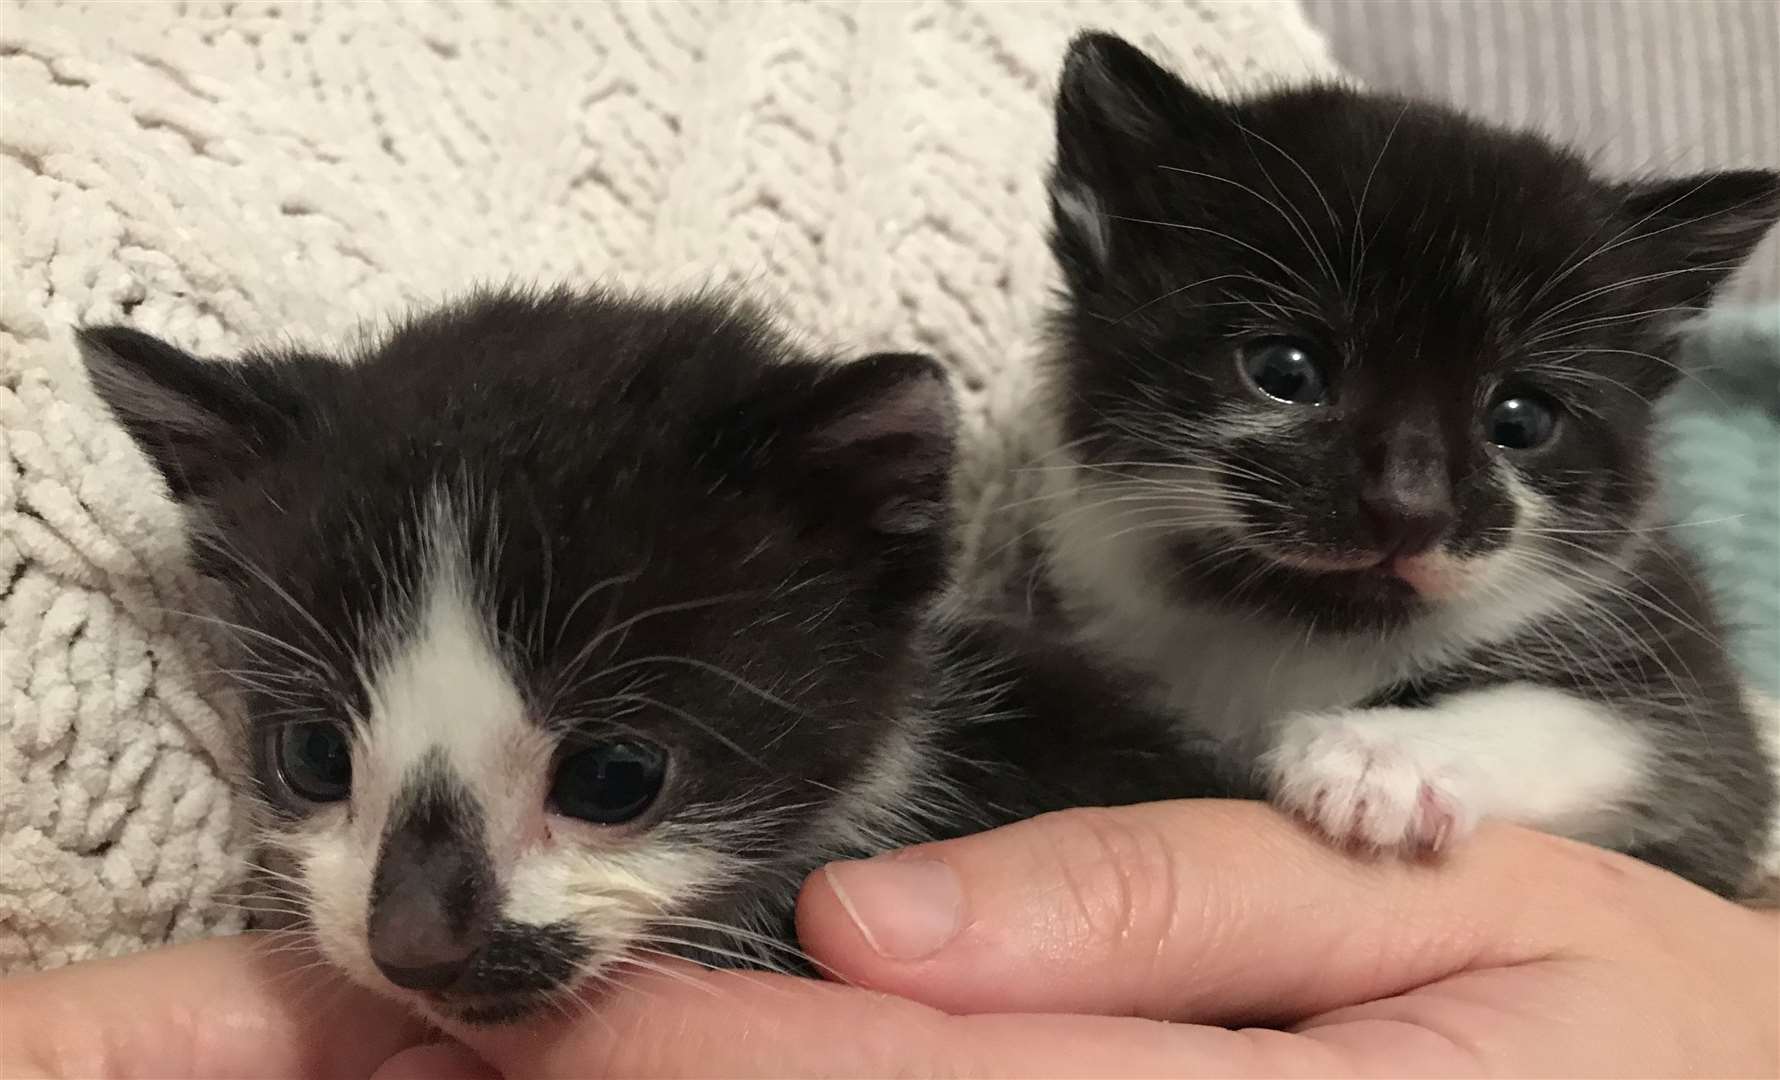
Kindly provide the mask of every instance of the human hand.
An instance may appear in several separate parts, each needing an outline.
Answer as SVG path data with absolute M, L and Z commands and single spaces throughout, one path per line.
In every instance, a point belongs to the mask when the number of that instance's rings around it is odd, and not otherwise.
M 1780 914 L 1746 910 L 1623 856 L 1521 830 L 1487 827 L 1439 868 L 1345 857 L 1259 804 L 1197 802 L 1069 812 L 864 863 L 840 864 L 809 879 L 798 918 L 805 948 L 854 986 L 754 974 L 681 971 L 637 980 L 584 1017 L 518 1031 L 464 1032 L 466 1039 L 508 1076 L 1208 1075 L 1229 1076 L 1535 1075 L 1776 1076 L 1780 1067 Z
M 366 1077 L 375 1074 L 379 1080 L 450 1080 L 458 1059 L 432 1042 L 438 1040 L 400 1007 L 349 984 L 308 955 L 277 950 L 266 937 L 242 936 L 166 948 L 118 959 L 82 963 L 48 972 L 0 980 L 0 1077 L 108 1077 Z

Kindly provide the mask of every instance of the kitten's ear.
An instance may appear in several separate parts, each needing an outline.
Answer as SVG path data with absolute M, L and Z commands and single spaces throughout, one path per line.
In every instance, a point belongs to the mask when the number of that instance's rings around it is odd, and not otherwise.
M 1110 254 L 1112 230 L 1105 215 L 1119 211 L 1122 191 L 1161 165 L 1162 146 L 1206 125 L 1221 107 L 1216 100 L 1196 90 L 1134 46 L 1115 35 L 1090 31 L 1075 37 L 1066 52 L 1055 105 L 1056 161 L 1050 179 L 1054 246 L 1065 268 L 1073 274 L 1104 266 Z
M 1750 169 L 1718 172 L 1624 185 L 1620 190 L 1624 200 L 1623 216 L 1629 219 L 1637 243 L 1649 245 L 1662 267 L 1683 272 L 1667 280 L 1661 293 L 1677 306 L 1704 307 L 1724 280 L 1744 262 L 1780 216 L 1780 172 Z
M 256 457 L 273 449 L 289 429 L 294 403 L 289 392 L 263 364 L 241 365 L 201 359 L 149 334 L 120 325 L 79 329 L 77 340 L 93 389 L 165 479 L 172 496 L 182 501 L 204 497 L 219 483 L 245 469 Z
M 883 353 L 840 364 L 786 364 L 770 372 L 760 393 L 725 420 L 719 440 L 729 477 L 748 486 L 767 485 L 814 533 L 846 546 L 849 561 L 875 568 L 888 598 L 901 602 L 920 598 L 943 582 L 951 520 L 951 478 L 957 439 L 957 405 L 943 368 L 934 359 L 916 354 Z
M 948 524 L 950 476 L 955 452 L 957 407 L 944 371 L 935 360 L 918 354 L 886 353 L 868 356 L 823 371 L 781 422 L 780 436 L 798 458 L 793 468 L 817 483 L 809 492 L 823 507 L 850 516 L 853 524 L 884 537 L 906 537 L 944 530 Z
M 944 371 L 935 360 L 918 354 L 884 353 L 855 360 L 832 374 L 811 403 L 800 445 L 812 464 L 843 484 L 862 512 L 864 525 L 880 535 L 905 537 L 945 530 L 949 515 L 949 486 L 956 445 L 957 407 Z

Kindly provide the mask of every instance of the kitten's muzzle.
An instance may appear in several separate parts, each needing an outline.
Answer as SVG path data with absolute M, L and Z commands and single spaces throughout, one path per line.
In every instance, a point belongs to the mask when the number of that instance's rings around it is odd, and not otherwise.
M 381 973 L 399 988 L 434 993 L 449 990 L 471 972 L 487 944 L 496 918 L 497 890 L 490 861 L 479 835 L 478 822 L 447 800 L 422 800 L 396 819 L 385 833 L 372 889 L 367 924 L 367 942 L 371 958 Z
M 1362 487 L 1359 499 L 1368 545 L 1386 559 L 1398 559 L 1423 554 L 1439 546 L 1458 520 L 1451 481 L 1443 455 L 1413 444 L 1391 446 Z
M 378 905 L 368 923 L 369 953 L 380 972 L 396 986 L 422 992 L 441 992 L 456 983 L 472 968 L 484 938 L 472 928 L 458 928 L 444 911 L 436 897 L 419 890 L 406 890 Z

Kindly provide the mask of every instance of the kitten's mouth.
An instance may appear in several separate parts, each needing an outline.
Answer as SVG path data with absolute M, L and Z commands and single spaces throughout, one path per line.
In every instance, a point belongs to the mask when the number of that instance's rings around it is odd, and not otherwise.
M 1342 555 L 1295 551 L 1264 545 L 1255 545 L 1254 550 L 1268 560 L 1293 569 L 1320 574 L 1365 573 L 1391 574 L 1394 563 L 1401 561 L 1388 554 L 1371 552 Z
M 1436 550 L 1409 555 L 1393 553 L 1369 552 L 1335 555 L 1319 552 L 1294 551 L 1257 544 L 1254 549 L 1260 556 L 1282 567 L 1331 579 L 1350 577 L 1358 584 L 1404 588 L 1419 596 L 1434 597 L 1450 592 L 1455 584 L 1448 558 Z

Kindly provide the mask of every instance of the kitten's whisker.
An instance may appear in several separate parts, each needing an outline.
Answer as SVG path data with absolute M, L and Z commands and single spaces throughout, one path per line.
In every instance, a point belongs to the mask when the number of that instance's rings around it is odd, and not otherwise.
M 586 643 L 564 668 L 558 686 L 566 686 L 574 681 L 587 661 L 615 635 L 623 635 L 637 625 L 647 620 L 670 614 L 692 612 L 735 601 L 759 598 L 757 590 L 744 590 L 710 596 L 695 600 L 660 604 L 627 617 L 616 624 L 604 627 Z
M 1348 280 L 1354 283 L 1361 282 L 1371 238 L 1362 240 L 1361 233 L 1370 192 L 1377 173 L 1387 155 L 1402 121 L 1410 110 L 1410 103 L 1406 100 L 1381 144 L 1379 152 L 1368 172 L 1360 193 L 1354 204 L 1354 220 L 1349 242 L 1350 262 Z
M 1248 194 L 1277 213 L 1293 232 L 1298 241 L 1317 261 L 1319 268 L 1331 284 L 1337 284 L 1339 279 L 1321 243 L 1308 229 L 1308 223 L 1301 214 L 1290 214 L 1280 202 L 1237 180 L 1211 173 L 1167 165 L 1158 165 L 1159 169 L 1228 185 Z M 1263 166 L 1262 173 L 1282 201 L 1285 197 Z M 1260 164 L 1257 156 L 1256 165 Z
M 1202 286 L 1242 275 L 1227 273 L 1204 278 L 1179 286 L 1152 298 L 1129 310 L 1124 314 L 1110 321 L 1110 325 L 1120 325 L 1157 304 L 1165 302 L 1181 294 Z
M 1693 266 L 1634 276 L 1601 286 L 1572 297 L 1557 305 L 1543 311 L 1530 329 L 1537 331 L 1564 312 L 1592 300 L 1626 288 L 1661 281 L 1680 276 L 1705 272 L 1720 274 L 1734 271 L 1738 267 L 1734 262 Z
M 1646 224 L 1694 195 L 1712 180 L 1712 173 L 1703 176 L 1685 192 L 1677 195 L 1666 203 L 1650 210 L 1642 217 L 1627 226 L 1588 256 L 1574 263 L 1546 282 L 1529 301 L 1529 306 L 1544 296 L 1553 288 L 1590 261 L 1630 243 L 1643 242 L 1678 229 L 1687 229 L 1705 221 L 1741 210 L 1758 202 L 1761 196 L 1752 197 L 1702 215 L 1674 220 L 1656 229 L 1644 229 Z
M 1675 313 L 1695 314 L 1697 309 L 1684 306 L 1667 306 L 1593 317 L 1566 324 L 1551 330 L 1545 331 L 1525 339 L 1524 344 L 1529 346 L 1563 338 L 1584 331 L 1627 322 L 1649 320 Z
M 1222 239 L 1266 259 L 1304 288 L 1314 294 L 1315 286 L 1289 265 L 1263 249 L 1229 233 L 1207 227 L 1175 222 L 1113 214 L 1105 214 L 1110 220 L 1180 230 Z
M 1261 133 L 1253 130 L 1232 115 L 1229 120 L 1247 140 L 1258 141 L 1274 151 L 1298 172 L 1306 181 L 1322 206 L 1331 226 L 1331 236 L 1339 243 L 1341 227 L 1330 202 L 1326 196 L 1321 185 L 1301 163 L 1298 158 Z M 1275 191 L 1279 193 L 1279 187 L 1272 179 L 1270 172 L 1263 167 L 1263 173 Z M 1307 217 L 1301 214 L 1307 230 L 1312 232 Z M 1259 165 L 1259 160 L 1250 145 L 1251 154 Z M 1329 263 L 1328 252 L 1324 251 L 1324 261 Z M 1287 203 L 1297 209 L 1296 204 L 1287 198 Z
M 291 643 L 267 633 L 217 616 L 168 608 L 157 608 L 161 613 L 219 627 L 233 633 L 247 636 L 283 650 L 296 659 L 313 666 L 316 671 L 332 673 L 333 667 L 315 655 Z
M 571 624 L 581 608 L 591 599 L 597 596 L 606 589 L 631 583 L 641 576 L 642 569 L 638 568 L 621 574 L 612 575 L 596 582 L 582 592 L 558 621 L 558 631 L 552 648 L 558 650 L 561 646 L 563 635 Z

